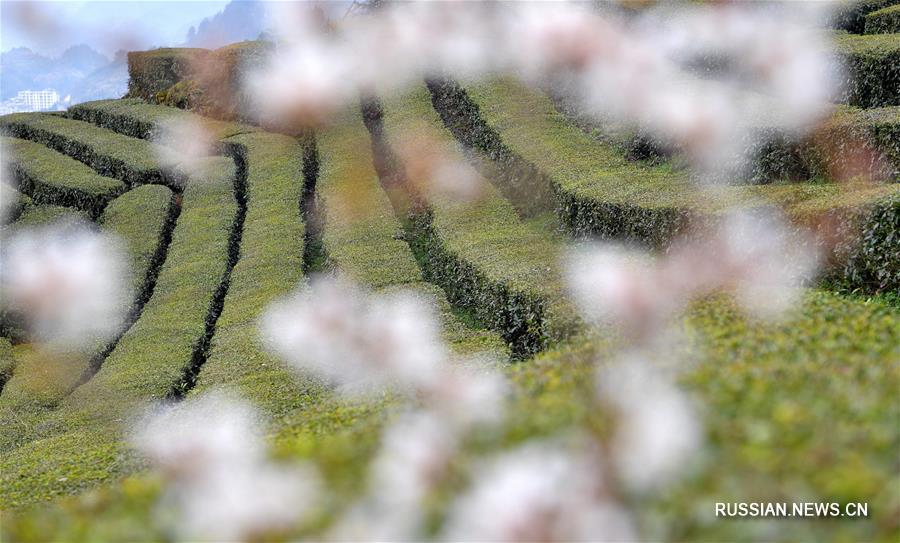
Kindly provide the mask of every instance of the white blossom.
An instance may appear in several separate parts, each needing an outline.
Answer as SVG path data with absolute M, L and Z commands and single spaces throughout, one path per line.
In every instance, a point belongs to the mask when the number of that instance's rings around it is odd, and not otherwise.
M 180 118 L 174 118 L 158 123 L 153 133 L 154 149 L 160 166 L 169 170 L 178 170 L 189 175 L 193 179 L 202 179 L 208 159 L 216 150 L 216 143 L 208 130 L 197 121 Z
M 670 381 L 662 370 L 636 356 L 625 356 L 612 366 L 601 368 L 598 372 L 599 396 L 615 409 L 615 433 L 612 444 L 613 460 L 617 473 L 628 487 L 637 490 L 645 490 L 664 486 L 685 471 L 701 444 L 701 426 L 690 400 Z
M 440 326 L 432 306 L 420 297 L 408 292 L 396 292 L 373 296 L 368 295 L 350 282 L 320 277 L 292 297 L 273 304 L 264 315 L 261 327 L 264 338 L 270 347 L 297 370 L 311 372 L 339 385 L 347 392 L 361 392 L 380 389 L 394 385 L 406 390 L 432 386 L 440 375 L 447 353 L 440 336 Z
M 173 405 L 161 406 L 140 421 L 138 430 L 132 438 L 133 444 L 155 464 L 177 475 L 188 477 L 218 466 L 259 463 L 263 460 L 265 452 L 262 442 L 261 419 L 251 406 L 223 393 L 213 393 Z
M 505 412 L 505 403 L 509 390 L 509 385 L 506 379 L 492 366 L 477 360 L 467 365 L 455 364 L 448 367 L 443 376 L 434 387 L 424 392 L 426 403 L 444 418 L 446 426 L 464 429 L 479 425 L 491 426 L 502 422 Z
M 571 296 L 583 314 L 591 321 L 602 324 L 620 324 L 628 330 L 635 330 L 643 333 L 656 330 L 679 304 L 681 296 L 660 281 L 650 257 L 641 252 L 610 244 L 598 244 L 579 248 L 572 253 L 565 265 L 565 277 Z
M 384 431 L 380 450 L 370 466 L 369 489 L 367 495 L 344 515 L 332 530 L 332 539 L 343 541 L 351 540 L 382 541 L 406 540 L 421 537 L 425 501 L 428 495 L 445 475 L 449 462 L 458 453 L 459 440 L 455 432 L 435 413 L 421 411 L 404 414 Z
M 262 419 L 251 406 L 224 393 L 214 392 L 178 404 L 160 407 L 139 422 L 131 441 L 170 480 L 161 506 L 175 511 L 176 519 L 175 527 L 182 537 L 193 540 L 248 540 L 293 527 L 314 503 L 318 489 L 318 479 L 313 469 L 303 464 L 284 466 L 267 461 L 262 437 Z
M 238 464 L 229 468 L 223 467 L 216 472 L 207 473 L 202 481 L 184 485 L 176 483 L 167 497 L 168 505 L 174 506 L 180 515 L 176 530 L 187 540 L 232 541 L 239 540 L 252 541 L 271 533 L 293 528 L 314 503 L 317 486 L 315 473 L 307 466 L 248 465 Z
M 725 259 L 738 301 L 746 310 L 758 316 L 771 318 L 779 316 L 796 304 L 804 282 L 812 277 L 818 263 L 818 256 L 813 242 L 805 232 L 791 227 L 785 219 L 770 210 L 732 212 L 718 231 L 718 257 Z
M 451 508 L 442 539 L 449 541 L 563 541 L 634 540 L 636 536 L 629 516 L 608 491 L 598 460 L 579 448 L 547 443 L 531 443 L 500 455 L 481 466 L 473 475 L 473 487 L 458 498 Z
M 463 80 L 483 79 L 501 73 L 514 74 L 535 85 L 561 79 L 567 81 L 587 113 L 601 120 L 612 118 L 652 131 L 660 140 L 682 147 L 701 169 L 713 171 L 741 163 L 749 137 L 762 114 L 770 126 L 788 133 L 803 132 L 827 115 L 839 81 L 837 65 L 822 32 L 813 26 L 829 6 L 814 10 L 803 6 L 738 4 L 697 6 L 663 6 L 626 19 L 612 10 L 593 10 L 575 2 L 502 4 L 479 3 L 390 3 L 364 16 L 327 20 L 321 10 L 304 5 L 278 6 L 272 21 L 280 40 L 278 50 L 266 65 L 248 79 L 248 88 L 264 118 L 321 125 L 341 108 L 356 101 L 360 91 L 388 94 L 403 90 L 429 76 L 442 74 Z M 725 70 L 707 70 L 702 66 L 710 59 L 725 58 Z
M 814 243 L 810 234 L 801 228 L 793 226 L 772 209 L 758 208 L 727 213 L 711 229 L 673 242 L 666 255 L 654 258 L 647 253 L 609 244 L 598 244 L 582 247 L 572 252 L 566 263 L 566 280 L 570 293 L 584 315 L 593 321 L 619 324 L 634 339 L 646 339 L 661 330 L 675 313 L 682 310 L 691 299 L 718 291 L 733 293 L 742 307 L 753 315 L 770 318 L 779 317 L 795 305 L 803 283 L 814 276 L 818 261 Z
M 60 224 L 20 231 L 4 242 L 0 275 L 0 289 L 5 306 L 24 315 L 34 336 L 39 340 L 67 347 L 89 346 L 114 334 L 122 323 L 131 295 L 126 280 L 130 272 L 119 242 L 108 235 L 96 232 L 84 224 Z

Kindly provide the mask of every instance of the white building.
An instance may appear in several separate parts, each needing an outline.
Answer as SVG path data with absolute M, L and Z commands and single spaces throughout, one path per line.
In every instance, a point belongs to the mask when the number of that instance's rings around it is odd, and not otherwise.
M 23 91 L 19 91 L 14 101 L 24 104 L 26 111 L 37 111 L 48 110 L 58 103 L 60 98 L 58 93 L 55 90 L 49 89 L 38 91 L 33 91 L 29 90 Z

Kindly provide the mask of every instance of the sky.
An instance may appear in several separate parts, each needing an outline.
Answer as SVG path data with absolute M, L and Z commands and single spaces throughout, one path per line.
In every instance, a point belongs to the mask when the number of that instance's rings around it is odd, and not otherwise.
M 153 1 L 64 1 L 0 0 L 0 50 L 5 51 L 15 47 L 27 47 L 41 54 L 56 56 L 70 46 L 85 43 L 109 57 L 118 49 L 133 50 L 147 49 L 153 46 L 174 45 L 182 43 L 190 26 L 198 24 L 203 18 L 213 16 L 227 5 L 227 0 Z

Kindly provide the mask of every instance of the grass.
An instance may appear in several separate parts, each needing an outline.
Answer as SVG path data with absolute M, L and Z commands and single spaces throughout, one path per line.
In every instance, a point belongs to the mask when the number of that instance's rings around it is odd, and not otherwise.
M 165 182 L 165 176 L 156 162 L 156 153 L 150 142 L 124 136 L 92 124 L 49 114 L 24 113 L 7 115 L 0 118 L 0 132 L 42 144 L 84 163 L 102 175 L 120 180 L 130 185 Z
M 53 205 L 28 205 L 14 222 L 4 227 L 4 234 L 9 234 L 27 228 L 33 228 L 47 225 L 59 221 L 71 224 L 78 222 L 88 222 L 89 217 L 83 213 L 68 207 Z
M 707 447 L 686 470 L 687 476 L 665 492 L 649 497 L 637 511 L 638 521 L 651 539 L 660 522 L 669 527 L 672 540 L 820 539 L 890 541 L 896 533 L 896 497 L 889 490 L 898 483 L 895 456 L 898 436 L 896 390 L 900 383 L 900 372 L 895 364 L 900 343 L 900 312 L 881 302 L 865 303 L 822 291 L 808 291 L 797 314 L 782 323 L 758 322 L 743 317 L 727 299 L 714 298 L 696 303 L 678 326 L 686 339 L 671 354 L 682 357 L 678 379 L 697 401 L 706 430 Z M 588 402 L 595 364 L 608 359 L 607 347 L 586 341 L 575 341 L 542 354 L 526 364 L 506 366 L 514 387 L 505 431 L 496 440 L 477 446 L 483 451 L 562 432 L 578 424 L 602 428 L 604 412 Z M 156 539 L 158 534 L 146 531 L 158 489 L 156 480 L 144 476 L 42 509 L 10 515 L 5 521 L 7 533 L 23 539 L 98 539 L 118 526 L 121 537 L 139 540 Z M 321 465 L 332 488 L 359 488 L 362 473 L 353 462 L 370 457 L 382 419 L 368 414 L 374 404 L 356 406 L 344 430 L 328 436 L 323 432 L 338 416 L 327 402 L 271 436 L 279 456 L 309 458 Z M 711 519 L 713 501 L 869 501 L 871 517 L 864 519 L 830 519 L 778 520 L 776 525 L 760 520 Z
M 895 34 L 900 33 L 900 4 L 889 6 L 865 15 L 865 34 Z
M 51 150 L 40 144 L 20 139 L 3 137 L 0 142 L 11 156 L 10 165 L 19 188 L 30 196 L 35 203 L 68 206 L 87 212 L 95 219 L 99 217 L 107 203 L 125 190 L 125 185 L 120 181 L 99 175 L 87 166 L 71 158 Z
M 137 321 L 121 339 L 95 376 L 64 399 L 53 413 L 25 427 L 3 428 L 4 436 L 9 436 L 16 446 L 6 447 L 0 465 L 0 477 L 3 481 L 0 502 L 4 509 L 46 499 L 57 494 L 71 493 L 120 476 L 135 466 L 123 442 L 123 425 L 146 404 L 168 397 L 179 383 L 185 367 L 191 362 L 195 347 L 204 337 L 211 298 L 219 287 L 227 263 L 229 238 L 235 207 L 233 191 L 233 167 L 226 161 L 216 169 L 210 168 L 207 178 L 187 185 L 179 218 L 165 262 L 162 267 L 153 294 Z
M 0 396 L 0 432 L 2 445 L 6 450 L 24 430 L 56 407 L 59 403 L 76 385 L 94 356 L 104 348 L 106 342 L 97 341 L 92 348 L 79 352 L 51 353 L 31 349 L 22 357 Z M 163 186 L 146 186 L 129 192 L 113 201 L 107 208 L 101 219 L 102 231 L 118 237 L 123 244 L 131 271 L 130 284 L 133 293 L 140 293 L 150 271 L 150 266 L 168 217 L 171 192 Z M 40 224 L 62 220 L 77 220 L 80 216 L 66 208 L 51 208 L 34 217 L 42 208 L 34 207 L 23 217 L 16 227 L 26 224 L 37 225 L 36 221 L 40 218 Z M 139 300 L 129 298 L 120 301 L 123 312 L 138 304 Z
M 494 189 L 492 185 L 479 176 L 482 193 L 476 202 L 460 202 L 435 194 L 427 195 L 428 212 L 412 219 L 409 233 L 413 248 L 424 268 L 426 279 L 443 287 L 453 304 L 472 312 L 480 323 L 501 333 L 518 356 L 536 352 L 574 332 L 580 326 L 573 309 L 564 298 L 557 264 L 563 248 L 562 239 L 549 224 L 547 215 L 539 215 L 526 219 L 520 218 L 513 206 Z M 396 147 L 404 137 L 439 145 L 459 163 L 464 164 L 466 159 L 454 146 L 454 141 L 431 106 L 427 90 L 422 86 L 409 94 L 390 100 L 385 105 L 384 126 L 388 141 Z M 424 180 L 413 180 L 413 185 L 422 186 Z

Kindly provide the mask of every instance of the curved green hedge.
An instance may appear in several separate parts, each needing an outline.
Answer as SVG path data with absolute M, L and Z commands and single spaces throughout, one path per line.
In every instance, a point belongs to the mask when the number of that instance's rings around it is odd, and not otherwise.
M 127 57 L 129 77 L 129 87 L 127 97 L 148 100 L 152 100 L 156 98 L 157 93 L 164 91 L 191 75 L 197 68 L 199 63 L 203 62 L 209 54 L 209 50 L 198 48 L 161 48 L 153 50 L 129 52 Z
M 7 450 L 16 442 L 15 435 L 29 433 L 38 420 L 55 407 L 80 381 L 91 365 L 101 362 L 107 350 L 114 346 L 116 339 L 109 342 L 98 342 L 84 353 L 55 353 L 49 357 L 39 352 L 30 353 L 18 366 L 0 398 L 0 448 Z M 163 249 L 165 234 L 171 227 L 171 191 L 162 186 L 146 186 L 131 191 L 112 201 L 101 218 L 102 230 L 117 237 L 123 242 L 131 269 L 130 284 L 134 297 L 120 301 L 122 309 L 131 313 L 125 324 L 137 317 L 145 302 L 149 287 L 156 279 L 160 263 L 158 256 Z M 35 207 L 19 224 L 33 224 L 39 219 L 42 224 L 50 220 L 77 218 L 69 208 L 49 208 Z
M 841 100 L 851 105 L 866 108 L 900 105 L 900 34 L 855 35 L 839 34 L 836 38 L 837 49 L 845 64 L 848 72 L 848 78 Z
M 420 293 L 440 309 L 446 341 L 457 351 L 462 353 L 487 352 L 507 358 L 505 342 L 494 332 L 471 327 L 453 314 L 443 292 L 425 281 L 414 256 L 405 240 L 404 228 L 393 212 L 390 201 L 380 185 L 377 173 L 374 169 L 369 136 L 357 110 L 345 114 L 331 126 L 317 135 L 320 163 L 316 192 L 325 216 L 322 237 L 330 265 L 357 282 L 374 289 L 407 288 Z
M 270 302 L 294 290 L 303 280 L 302 270 L 304 241 L 304 224 L 300 215 L 300 203 L 303 191 L 303 148 L 295 139 L 284 136 L 264 133 L 251 133 L 234 136 L 223 140 L 226 152 L 234 157 L 245 176 L 247 209 L 239 259 L 232 272 L 230 285 L 206 361 L 200 369 L 195 390 L 199 391 L 220 386 L 238 387 L 244 396 L 252 400 L 271 413 L 283 414 L 307 403 L 319 386 L 297 382 L 285 365 L 263 347 L 257 329 L 257 319 Z
M 14 222 L 21 214 L 25 209 L 32 205 L 32 199 L 27 195 L 23 194 L 15 188 L 9 185 L 5 180 L 0 183 L 0 198 L 3 202 L 3 206 L 6 207 L 2 220 L 4 225 Z
M 880 33 L 895 34 L 900 33 L 900 4 L 886 7 L 868 14 L 865 16 L 865 34 L 882 34 Z
M 11 169 L 20 189 L 31 197 L 35 203 L 68 206 L 87 212 L 95 220 L 99 217 L 107 203 L 126 189 L 125 185 L 120 181 L 99 175 L 86 165 L 37 143 L 15 138 L 2 137 L 2 144 L 11 155 L 10 160 Z
M 115 478 L 134 467 L 123 441 L 123 421 L 141 410 L 142 405 L 171 396 L 181 384 L 185 370 L 191 365 L 197 349 L 201 348 L 208 331 L 213 299 L 220 289 L 228 267 L 229 247 L 236 208 L 234 190 L 234 167 L 228 159 L 214 159 L 203 179 L 187 183 L 182 203 L 182 210 L 152 296 L 137 321 L 124 335 L 93 377 L 66 397 L 52 413 L 24 428 L 1 429 L 6 449 L 0 464 L 0 504 L 5 508 L 43 499 L 53 494 L 70 493 L 104 480 Z
M 249 125 L 216 120 L 176 108 L 150 104 L 140 99 L 114 99 L 87 102 L 71 106 L 67 111 L 66 116 L 73 119 L 85 121 L 127 136 L 144 139 L 150 139 L 159 126 L 171 121 L 189 122 L 203 128 L 213 140 L 220 140 L 237 134 L 261 131 L 257 128 Z
M 59 221 L 68 223 L 85 222 L 89 222 L 89 217 L 84 213 L 78 210 L 63 206 L 43 204 L 45 205 L 28 205 L 13 223 L 4 226 L 3 231 L 4 235 L 8 235 L 19 229 L 37 227 L 47 225 Z
M 580 322 L 574 310 L 565 299 L 557 266 L 562 247 L 547 214 L 521 218 L 514 207 L 484 180 L 482 194 L 476 202 L 455 202 L 440 196 L 415 195 L 413 199 L 426 198 L 424 208 L 413 204 L 408 217 L 404 217 L 408 240 L 427 280 L 442 286 L 451 303 L 471 312 L 482 325 L 499 332 L 517 357 L 525 357 L 565 338 L 580 328 Z M 401 137 L 415 138 L 419 130 L 426 130 L 420 142 L 434 138 L 448 144 L 454 159 L 463 164 L 466 160 L 461 153 L 454 151 L 453 139 L 430 104 L 427 91 L 423 86 L 409 94 L 388 101 L 384 107 L 383 122 L 378 116 L 377 107 L 368 106 L 367 120 L 370 131 L 378 139 L 383 138 L 381 154 L 390 155 L 390 145 L 397 143 Z M 394 170 L 380 172 L 383 184 L 391 196 L 390 182 L 385 176 L 398 175 L 401 185 L 421 186 L 420 180 L 406 180 L 403 167 L 397 157 L 376 157 Z M 395 209 L 403 210 L 395 202 Z
M 869 503 L 869 518 L 778 520 L 778 538 L 804 540 L 890 541 L 896 532 L 894 521 L 897 427 L 896 389 L 900 386 L 900 371 L 896 364 L 900 342 L 900 313 L 876 299 L 868 302 L 820 291 L 809 291 L 795 314 L 783 322 L 768 323 L 745 318 L 730 302 L 717 298 L 698 302 L 678 325 L 689 345 L 678 351 L 688 357 L 677 374 L 680 383 L 704 409 L 698 411 L 705 429 L 705 449 L 687 469 L 689 475 L 667 487 L 666 492 L 646 497 L 635 516 L 665 527 L 672 540 L 742 540 L 773 527 L 756 519 L 711 519 L 709 510 L 696 504 L 712 504 L 726 495 L 734 501 L 860 501 Z M 541 354 L 528 363 L 505 366 L 512 385 L 512 398 L 503 434 L 494 446 L 511 446 L 529 439 L 558 435 L 574 425 L 604 426 L 607 414 L 592 401 L 596 366 L 609 358 L 609 351 L 590 342 L 576 341 Z M 86 540 L 164 538 L 165 533 L 150 531 L 159 487 L 156 479 L 130 479 L 38 510 L 14 512 L 5 519 L 5 535 L 14 540 Z M 341 473 L 328 483 L 334 491 L 365 481 L 365 461 L 377 442 L 379 421 L 363 418 L 357 421 L 358 430 L 329 441 L 316 423 L 327 411 L 305 412 L 274 438 L 281 458 L 312 458 L 325 473 Z M 340 494 L 336 508 L 353 502 L 354 494 Z
M 556 198 L 556 214 L 559 222 L 573 235 L 623 239 L 661 248 L 692 224 L 713 221 L 728 209 L 773 204 L 781 206 L 797 222 L 819 228 L 822 224 L 818 215 L 828 212 L 830 220 L 838 220 L 841 231 L 858 233 L 851 237 L 867 238 L 875 226 L 868 217 L 880 216 L 876 210 L 893 208 L 893 198 L 900 193 L 900 185 L 838 184 L 816 183 L 725 186 L 712 195 L 702 190 L 682 172 L 673 171 L 668 164 L 656 165 L 629 161 L 610 145 L 593 139 L 568 121 L 545 95 L 509 80 L 498 80 L 464 90 L 451 82 L 435 82 L 431 84 L 433 100 L 438 110 L 443 110 L 445 123 L 454 127 L 462 142 L 493 158 L 501 146 L 505 153 L 532 164 L 543 181 L 551 186 Z M 837 115 L 832 125 L 834 143 L 838 144 L 861 130 L 883 142 L 884 148 L 896 152 L 898 126 L 895 107 L 864 112 L 857 110 Z M 891 288 L 892 283 L 855 282 L 866 275 L 854 271 L 863 261 L 846 246 L 831 254 L 834 265 L 854 287 L 877 290 Z M 896 237 L 875 236 L 883 241 L 882 252 L 896 252 Z M 482 138 L 474 138 L 468 128 L 481 123 L 487 128 L 474 133 Z
M 156 154 L 150 142 L 118 134 L 92 124 L 55 115 L 38 113 L 20 113 L 0 117 L 0 132 L 42 144 L 86 164 L 102 175 L 118 179 L 130 185 L 168 182 L 156 161 Z

